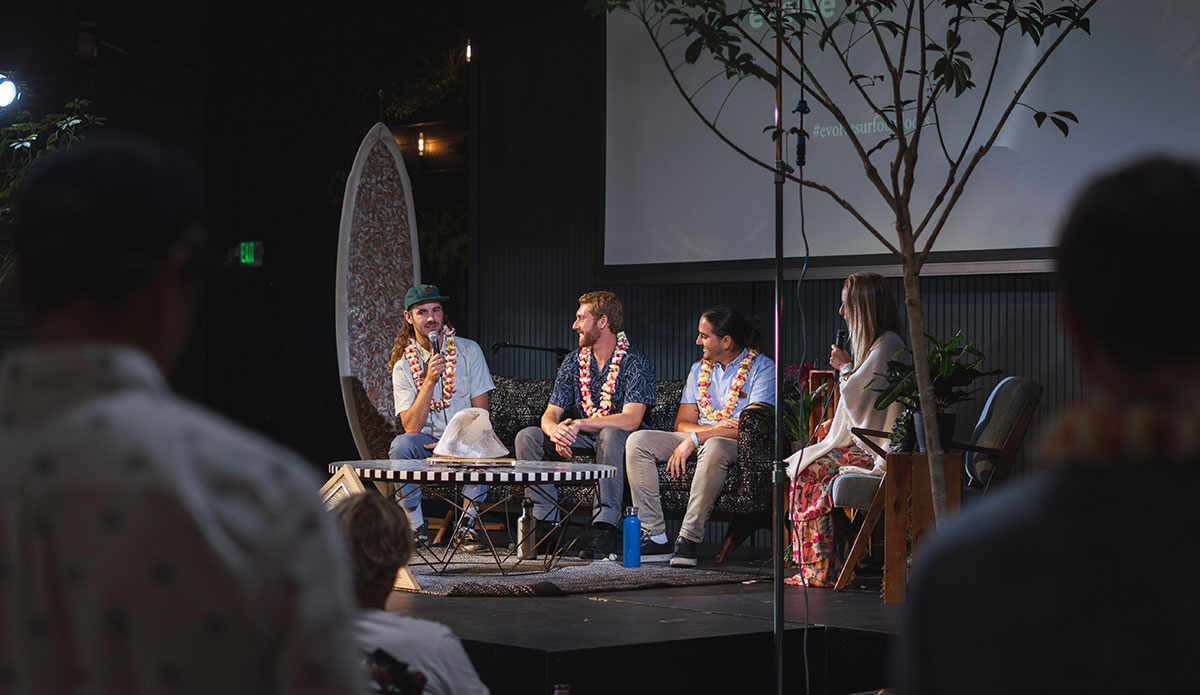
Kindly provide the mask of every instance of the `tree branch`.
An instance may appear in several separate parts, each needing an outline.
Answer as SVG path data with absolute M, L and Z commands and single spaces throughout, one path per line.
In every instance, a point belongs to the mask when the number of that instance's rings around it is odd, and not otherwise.
M 777 172 L 777 167 L 759 160 L 737 145 L 716 127 L 699 109 L 688 95 L 674 72 L 670 70 L 669 60 L 658 43 L 657 38 L 651 33 L 652 41 L 677 90 L 691 109 L 704 125 L 729 147 L 753 164 L 773 173 Z M 811 181 L 803 180 L 790 174 L 784 174 L 787 179 L 826 194 L 851 215 L 892 253 L 899 256 L 899 251 L 847 201 L 827 186 Z M 649 31 L 650 24 L 644 16 L 635 15 Z
M 1079 25 L 1079 20 L 1083 18 L 1099 0 L 1089 0 L 1071 22 L 1045 51 L 1017 90 L 993 129 L 986 143 L 977 150 L 964 173 L 926 242 L 918 259 L 919 264 L 923 266 L 952 209 L 963 191 L 966 183 L 981 159 L 991 148 L 1015 107 L 1033 79 L 1045 64 L 1050 56 Z
M 914 239 L 919 239 L 956 179 L 956 173 L 963 160 L 974 137 L 980 122 L 994 82 L 1000 56 L 1002 51 L 1004 40 L 1009 27 L 1005 24 L 1004 31 L 1000 33 L 984 93 L 970 130 L 961 150 L 956 158 L 951 158 L 946 148 L 941 131 L 940 119 L 936 111 L 936 101 L 931 100 L 930 105 L 933 110 L 937 124 L 937 130 L 943 151 L 950 167 L 946 180 L 918 226 L 914 230 Z

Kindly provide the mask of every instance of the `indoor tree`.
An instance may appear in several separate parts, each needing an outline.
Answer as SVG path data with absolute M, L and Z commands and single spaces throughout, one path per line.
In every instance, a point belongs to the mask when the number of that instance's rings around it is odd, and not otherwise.
M 1039 127 L 1049 121 L 1066 135 L 1076 115 L 1021 102 L 1026 90 L 1070 34 L 1090 31 L 1088 13 L 1099 0 L 673 0 L 588 0 L 592 13 L 629 12 L 643 25 L 679 93 L 714 135 L 753 163 L 827 196 L 901 261 L 909 330 L 926 433 L 935 514 L 939 521 L 946 515 L 945 483 L 926 344 L 919 281 L 923 266 L 972 176 L 1018 108 L 1029 113 Z M 720 108 L 706 110 L 696 96 L 722 75 L 733 83 L 721 104 L 722 108 L 742 80 L 758 80 L 776 86 L 779 82 L 811 99 L 834 119 L 863 166 L 865 188 L 883 202 L 893 219 L 888 226 L 878 224 L 843 191 L 815 178 L 806 178 L 785 163 L 765 162 L 738 144 L 719 125 Z M 713 75 L 695 90 L 685 87 L 685 68 L 713 63 Z M 997 73 L 1006 63 L 1022 65 L 1012 92 L 998 88 Z M 945 128 L 939 116 L 951 99 L 965 127 Z M 774 138 L 810 136 L 797 127 L 784 129 L 777 123 L 763 130 Z M 818 67 L 805 60 L 805 43 L 830 59 Z M 917 167 L 921 155 L 942 160 L 933 176 Z M 877 126 L 865 128 L 847 115 L 865 108 Z M 919 178 L 929 189 L 928 200 L 913 194 Z M 806 114 L 808 105 L 801 100 L 796 109 Z

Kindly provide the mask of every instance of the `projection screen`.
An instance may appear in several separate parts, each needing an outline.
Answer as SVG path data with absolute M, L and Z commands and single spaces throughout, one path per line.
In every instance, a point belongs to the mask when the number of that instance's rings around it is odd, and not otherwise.
M 1098 170 L 1153 152 L 1200 159 L 1200 4 L 1191 0 L 1101 0 L 1091 15 L 1091 36 L 1080 32 L 1068 39 L 1032 83 L 988 154 L 974 174 L 934 248 L 940 251 L 963 251 L 982 261 L 999 257 L 1007 250 L 1050 250 L 1057 222 L 1071 194 Z M 607 74 L 605 263 L 611 265 L 739 260 L 774 257 L 774 192 L 772 172 L 748 162 L 706 127 L 683 99 L 643 26 L 629 14 L 617 12 L 607 19 Z M 830 114 L 809 98 L 807 161 L 803 176 L 832 188 L 889 238 L 894 238 L 892 214 L 866 178 L 861 161 Z M 766 163 L 774 160 L 774 145 L 763 129 L 774 121 L 774 92 L 766 83 L 748 80 L 736 84 L 720 75 L 697 91 L 696 105 L 725 133 L 735 144 Z M 803 203 L 812 257 L 860 256 L 886 253 L 886 249 L 828 195 L 806 188 Z M 852 126 L 870 147 L 885 138 L 881 122 L 855 93 L 836 57 L 808 40 L 804 58 L 843 107 Z M 974 80 L 979 87 L 958 100 L 945 98 L 937 114 L 948 151 L 960 148 L 989 66 L 995 35 L 983 26 L 968 33 L 964 41 L 974 51 Z M 981 125 L 991 124 L 1043 49 L 1011 37 Z M 924 211 L 948 168 L 932 127 L 921 149 L 913 209 Z M 798 185 L 787 184 L 785 256 L 803 256 L 798 210 Z M 713 61 L 705 58 L 678 71 L 683 88 L 691 93 L 721 70 Z M 1039 129 L 1032 118 L 1034 110 L 1074 112 L 1080 119 L 1067 138 L 1047 120 Z M 865 41 L 856 48 L 858 72 L 868 76 L 885 74 L 877 53 Z M 793 82 L 784 94 L 785 126 L 798 125 L 798 114 L 790 113 L 800 94 Z M 816 10 L 832 16 L 844 9 L 845 0 L 816 0 Z M 671 65 L 680 65 L 688 40 L 679 40 L 666 49 Z M 885 176 L 893 149 L 886 145 L 872 158 Z M 746 26 L 756 35 L 767 34 L 761 19 L 749 18 Z M 785 157 L 793 158 L 794 138 Z

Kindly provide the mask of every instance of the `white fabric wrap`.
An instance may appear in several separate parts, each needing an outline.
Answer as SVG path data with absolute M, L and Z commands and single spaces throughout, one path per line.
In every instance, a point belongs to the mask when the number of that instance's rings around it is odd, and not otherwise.
M 841 398 L 832 421 L 829 433 L 820 441 L 788 457 L 788 475 L 793 480 L 809 465 L 835 449 L 848 448 L 854 443 L 865 451 L 871 450 L 849 431 L 854 427 L 884 431 L 888 431 L 903 407 L 898 403 L 893 403 L 888 409 L 881 411 L 873 409 L 877 392 L 866 388 L 878 373 L 885 371 L 889 360 L 906 358 L 906 354 L 896 355 L 905 348 L 903 339 L 895 333 L 889 331 L 880 336 L 871 347 L 866 357 L 856 370 L 848 365 L 842 371 L 840 377 Z M 877 456 L 875 466 L 882 469 L 884 465 L 883 458 Z

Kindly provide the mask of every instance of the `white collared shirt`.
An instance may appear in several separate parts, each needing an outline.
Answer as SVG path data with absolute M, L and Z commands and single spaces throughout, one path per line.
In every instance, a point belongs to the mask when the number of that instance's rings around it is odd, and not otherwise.
M 431 411 L 421 432 L 439 440 L 453 415 L 462 410 L 471 407 L 472 398 L 492 391 L 495 387 L 482 350 L 476 342 L 456 335 L 455 340 L 458 353 L 456 360 L 455 390 L 451 397 L 449 407 L 439 413 Z M 397 416 L 411 407 L 415 401 L 418 389 L 411 373 L 411 368 L 406 358 L 402 356 L 394 365 L 392 373 L 395 409 Z M 420 367 L 423 372 L 431 353 L 418 344 L 417 349 Z M 434 387 L 434 400 L 442 398 L 442 379 Z

